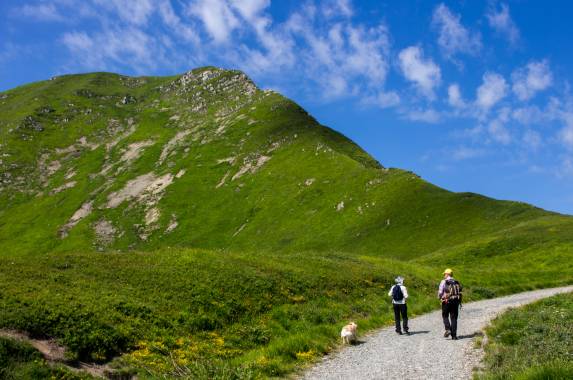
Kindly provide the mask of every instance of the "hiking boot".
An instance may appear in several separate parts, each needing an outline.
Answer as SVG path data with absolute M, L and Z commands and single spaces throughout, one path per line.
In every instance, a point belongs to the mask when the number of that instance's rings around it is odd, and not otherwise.
M 444 334 L 445 339 L 446 338 L 450 336 L 451 332 L 450 330 L 446 330 Z
M 452 336 L 452 340 L 458 340 L 458 337 L 456 336 Z
M 396 331 L 397 334 L 402 335 L 404 334 L 400 331 Z
M 405 335 L 409 335 L 407 336 L 411 335 L 409 331 L 404 332 L 407 334 Z

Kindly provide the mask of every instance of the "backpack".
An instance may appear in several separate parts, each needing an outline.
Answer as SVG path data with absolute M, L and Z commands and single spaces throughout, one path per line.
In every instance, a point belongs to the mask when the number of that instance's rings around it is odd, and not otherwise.
M 462 287 L 460 283 L 456 280 L 454 279 L 447 279 L 445 285 L 445 289 L 444 293 L 446 301 L 453 300 L 458 300 L 461 304 L 462 300 Z
M 404 298 L 404 296 L 400 285 L 394 285 L 393 289 L 392 290 L 392 297 L 394 301 L 402 301 Z

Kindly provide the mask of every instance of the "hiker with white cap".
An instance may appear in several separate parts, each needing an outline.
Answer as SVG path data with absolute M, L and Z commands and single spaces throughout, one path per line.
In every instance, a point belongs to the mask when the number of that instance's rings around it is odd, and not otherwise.
M 404 280 L 402 276 L 398 276 L 395 280 L 396 284 L 392 286 L 388 294 L 392 299 L 396 329 L 396 333 L 402 335 L 402 331 L 400 317 L 402 318 L 403 331 L 408 335 L 409 335 L 408 321 L 406 300 L 408 296 L 407 288 L 403 284 Z
M 459 310 L 462 300 L 462 287 L 460 283 L 453 278 L 453 270 L 448 268 L 443 272 L 444 278 L 439 285 L 438 296 L 442 305 L 442 316 L 445 329 L 444 337 L 448 338 L 451 334 L 452 340 L 457 340 L 457 322 Z

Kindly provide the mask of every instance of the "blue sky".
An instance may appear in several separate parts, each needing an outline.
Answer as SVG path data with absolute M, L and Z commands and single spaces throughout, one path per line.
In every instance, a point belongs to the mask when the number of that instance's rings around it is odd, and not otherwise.
M 410 169 L 429 181 L 453 191 L 473 191 L 500 199 L 517 200 L 573 215 L 573 47 L 571 43 L 573 4 L 568 1 L 466 1 L 234 0 L 3 0 L 0 4 L 0 91 L 65 73 L 108 71 L 131 75 L 174 75 L 205 64 L 244 70 L 260 87 L 275 89 L 301 104 L 321 122 L 349 136 L 386 166 Z

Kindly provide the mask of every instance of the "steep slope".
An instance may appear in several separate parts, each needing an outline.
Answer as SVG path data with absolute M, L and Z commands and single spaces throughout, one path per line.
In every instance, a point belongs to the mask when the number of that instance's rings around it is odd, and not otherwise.
M 455 194 L 433 186 L 409 171 L 385 168 L 344 136 L 320 124 L 293 102 L 272 91 L 261 91 L 243 73 L 207 67 L 176 77 L 129 77 L 104 73 L 64 76 L 25 86 L 1 94 L 0 105 L 1 156 L 0 167 L 0 245 L 1 252 L 23 253 L 52 251 L 153 249 L 165 246 L 174 246 L 244 250 L 337 250 L 403 258 L 412 258 L 492 234 L 497 234 L 516 225 L 545 217 L 560 225 L 572 221 L 521 203 L 497 201 L 473 194 Z

